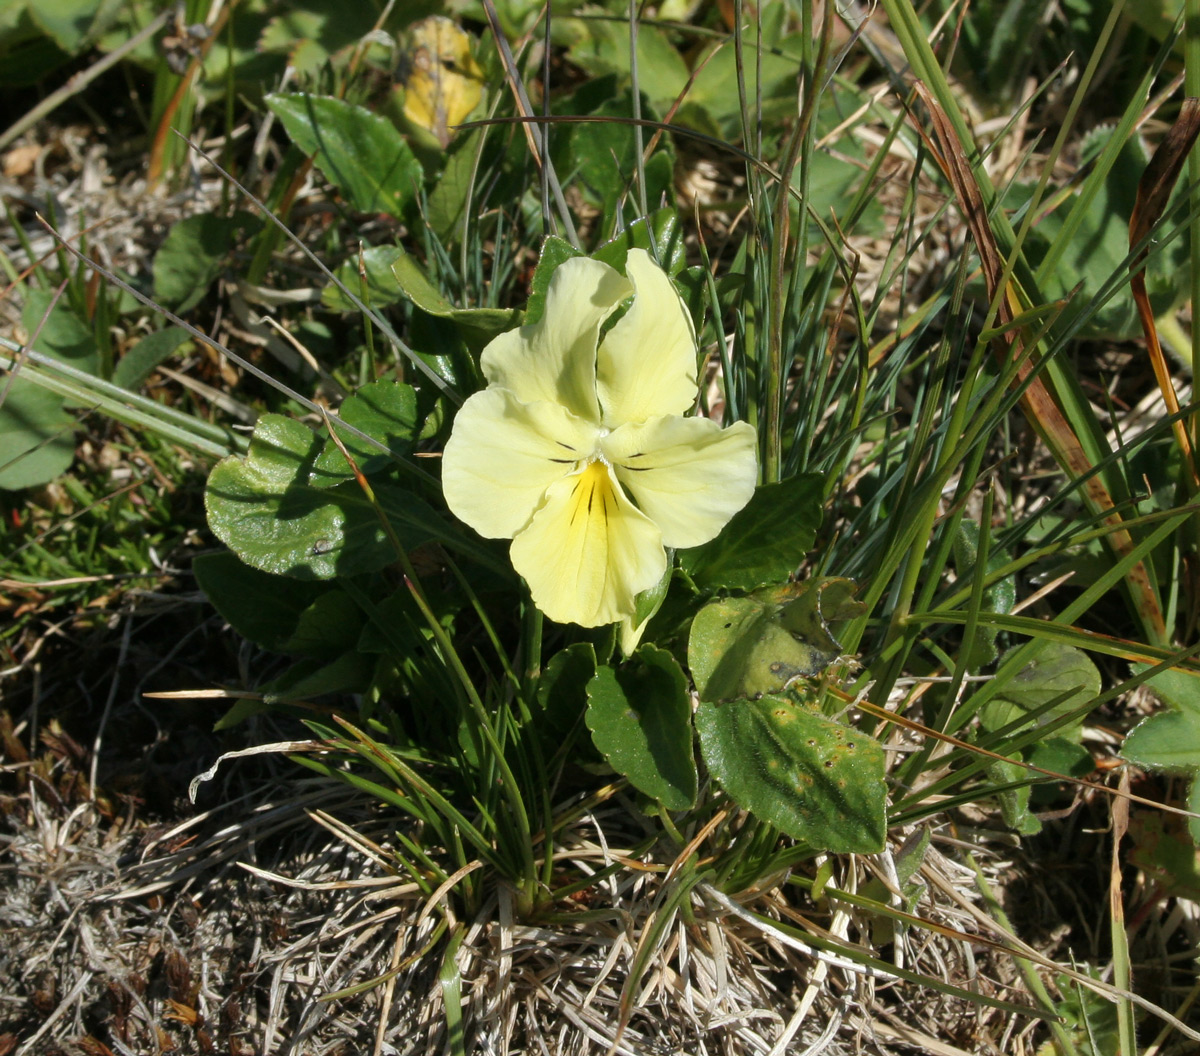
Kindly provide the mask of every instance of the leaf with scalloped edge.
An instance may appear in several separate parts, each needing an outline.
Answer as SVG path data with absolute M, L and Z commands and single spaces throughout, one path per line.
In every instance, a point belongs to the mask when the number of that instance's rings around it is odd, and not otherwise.
M 246 563 L 263 571 L 306 579 L 321 579 L 376 571 L 398 560 L 377 513 L 354 480 L 334 487 L 317 487 L 312 481 L 315 463 L 324 446 L 322 439 L 300 423 L 278 415 L 264 415 L 257 424 L 246 457 L 232 456 L 221 461 L 211 472 L 204 496 L 209 524 L 214 533 Z M 457 538 L 457 534 L 424 502 L 400 486 L 381 480 L 372 483 L 376 499 L 406 551 L 436 539 Z
M 793 573 L 814 541 L 823 515 L 823 477 L 818 474 L 801 474 L 776 483 L 759 486 L 747 505 L 736 514 L 716 538 L 702 546 L 680 551 L 680 565 L 699 587 L 712 589 L 752 589 L 767 583 L 784 581 Z
M 862 606 L 852 600 L 853 582 L 838 578 L 820 578 L 764 588 L 744 597 L 723 598 L 706 605 L 693 619 L 688 648 L 688 663 L 701 700 L 719 701 L 779 692 L 799 678 L 817 676 L 841 654 L 841 647 L 830 632 L 829 623 L 856 615 Z
M 670 810 L 685 810 L 694 804 L 697 791 L 697 775 L 692 746 L 691 710 L 685 674 L 669 652 L 647 644 L 637 650 L 631 660 L 617 668 L 600 666 L 587 686 L 588 706 L 585 718 L 597 748 L 616 771 L 627 777 L 638 790 L 662 802 Z
M 390 454 L 368 443 L 360 437 L 345 430 L 339 431 L 339 438 L 361 471 L 368 476 L 381 471 L 410 454 L 420 428 L 416 391 L 407 384 L 386 379 L 363 385 L 342 403 L 338 413 L 338 420 L 347 423 L 385 446 Z M 339 446 L 330 437 L 314 465 L 313 484 L 336 483 L 354 475 Z
M 384 213 L 402 219 L 406 204 L 412 199 L 423 178 L 422 166 L 395 125 L 382 116 L 338 98 L 300 93 L 273 93 L 266 96 L 266 104 L 279 118 L 289 136 L 300 149 L 312 157 L 315 165 L 342 193 L 351 208 L 362 213 Z
M 816 849 L 845 853 L 874 853 L 883 849 L 886 830 L 886 799 L 884 752 L 876 741 L 825 717 L 805 705 L 782 696 L 768 695 L 759 699 L 701 703 L 695 717 L 704 761 L 718 782 L 739 806 Z

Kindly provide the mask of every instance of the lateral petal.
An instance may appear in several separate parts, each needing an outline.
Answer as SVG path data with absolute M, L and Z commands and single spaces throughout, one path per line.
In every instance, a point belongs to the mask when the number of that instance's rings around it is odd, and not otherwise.
M 626 271 L 636 293 L 632 305 L 606 335 L 597 353 L 597 389 L 605 426 L 613 428 L 627 422 L 643 422 L 654 416 L 682 414 L 691 408 L 697 396 L 696 342 L 688 312 L 669 278 L 644 250 L 634 249 L 627 254 Z
M 634 615 L 636 594 L 656 584 L 667 567 L 659 529 L 626 498 L 609 467 L 599 460 L 548 487 L 545 503 L 513 540 L 510 556 L 515 569 L 527 580 L 535 605 L 555 622 L 594 626 L 607 624 Z
M 567 260 L 552 273 L 542 318 L 536 323 L 500 334 L 483 349 L 480 365 L 489 384 L 507 389 L 523 402 L 555 401 L 582 418 L 599 421 L 596 393 L 596 353 L 600 325 L 632 290 L 628 281 L 611 267 L 589 258 L 579 257 Z
M 723 429 L 710 419 L 666 416 L 620 427 L 601 439 L 601 450 L 614 466 L 616 476 L 643 512 L 661 528 L 664 546 L 684 548 L 699 545 L 715 537 L 753 495 L 757 477 L 757 439 L 754 427 L 742 421 Z
M 457 412 L 442 458 L 442 487 L 448 506 L 455 515 L 487 538 L 511 538 L 528 523 L 551 484 L 572 472 L 579 460 L 594 453 L 598 428 L 553 402 L 523 404 L 508 390 L 491 388 L 472 395 Z

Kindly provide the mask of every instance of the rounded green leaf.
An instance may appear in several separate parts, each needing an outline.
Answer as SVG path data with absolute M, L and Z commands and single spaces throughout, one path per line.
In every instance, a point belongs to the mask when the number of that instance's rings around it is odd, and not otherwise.
M 1125 758 L 1139 766 L 1150 769 L 1182 774 L 1200 772 L 1200 712 L 1171 710 L 1157 713 L 1143 720 L 1126 737 L 1121 753 Z
M 591 642 L 576 642 L 559 651 L 547 663 L 538 680 L 537 701 L 541 710 L 541 721 L 558 737 L 569 735 L 587 708 L 587 686 L 596 673 L 596 650 Z
M 627 777 L 640 792 L 657 799 L 669 810 L 684 810 L 694 805 L 697 789 L 697 777 L 692 745 L 691 711 L 686 678 L 670 652 L 648 645 L 638 649 L 631 661 L 619 668 L 599 667 L 587 687 L 588 705 L 586 720 L 596 746 L 615 770 Z
M 179 312 L 186 312 L 199 303 L 212 283 L 219 275 L 239 230 L 249 224 L 258 225 L 258 221 L 243 212 L 227 218 L 211 213 L 200 213 L 175 222 L 155 255 L 152 267 L 155 298 Z
M 817 675 L 839 656 L 842 648 L 830 633 L 826 621 L 852 615 L 859 606 L 848 599 L 853 588 L 851 581 L 836 578 L 815 580 L 762 589 L 746 597 L 721 598 L 704 607 L 693 620 L 688 647 L 688 663 L 701 700 L 719 701 L 779 692 L 798 677 Z
M 69 468 L 74 458 L 77 423 L 73 416 L 63 410 L 63 397 L 18 376 L 8 389 L 0 414 L 0 489 L 11 490 L 40 486 L 54 479 Z M 5 378 L 0 385 L 8 383 Z
M 544 312 L 547 293 L 552 275 L 559 265 L 581 253 L 570 244 L 556 235 L 550 235 L 543 240 L 538 259 L 530 284 L 530 294 L 526 307 L 523 321 L 528 326 L 540 321 Z
M 760 699 L 701 704 L 695 718 L 705 764 L 737 805 L 816 849 L 845 853 L 874 853 L 883 849 L 886 830 L 886 788 L 883 750 L 875 741 L 786 698 L 772 695 Z
M 822 518 L 823 478 L 820 474 L 802 474 L 783 481 L 758 487 L 750 501 L 714 540 L 699 547 L 680 551 L 680 565 L 700 588 L 749 590 L 766 583 L 783 581 L 796 569 L 813 543 Z
M 75 416 L 64 410 L 64 399 L 18 373 L 12 381 L 6 376 L 0 382 L 0 489 L 13 490 L 45 484 L 67 470 L 74 459 L 77 424 Z M 52 290 L 33 289 L 27 292 L 21 324 L 31 340 L 36 333 L 35 350 L 91 373 L 97 369 L 98 353 L 91 331 L 61 298 L 56 301 Z
M 422 167 L 397 129 L 390 121 L 363 108 L 336 98 L 298 93 L 277 93 L 266 96 L 267 105 L 280 119 L 289 136 L 301 150 L 313 157 L 315 164 L 342 193 L 352 208 L 363 213 L 385 213 L 399 219 L 423 178 Z
M 463 309 L 454 307 L 430 279 L 411 255 L 402 252 L 389 266 L 392 276 L 403 293 L 415 306 L 432 316 L 452 322 L 466 343 L 476 351 L 480 350 L 498 334 L 516 327 L 523 319 L 517 310 L 489 308 Z
M 1200 678 L 1186 670 L 1179 668 L 1165 668 L 1146 680 L 1145 685 L 1155 693 L 1163 702 L 1172 707 L 1200 715 Z M 1131 665 L 1132 673 L 1139 674 L 1147 670 L 1151 666 L 1142 662 Z
M 34 289 L 27 292 L 21 319 L 22 325 L 37 351 L 67 363 L 80 370 L 96 372 L 99 362 L 99 355 L 92 329 L 68 304 L 66 298 L 56 298 L 55 292 L 47 289 Z
M 411 451 L 419 429 L 416 391 L 411 386 L 391 380 L 382 380 L 362 386 L 339 407 L 339 418 L 385 446 L 391 454 L 381 451 L 355 434 L 340 429 L 339 437 L 361 472 L 368 475 L 384 469 L 394 461 L 405 458 Z M 352 470 L 338 445 L 330 438 L 313 466 L 318 476 L 313 482 L 320 483 L 319 475 L 328 475 L 330 484 L 352 476 Z
M 1041 725 L 1076 710 L 1099 695 L 1101 687 L 1100 673 L 1088 655 L 1079 649 L 1059 643 L 1052 642 L 1044 644 L 1036 656 L 984 705 L 980 713 L 980 721 L 989 730 L 998 730 L 1025 715 Z M 1057 732 L 1059 736 L 1068 736 L 1072 730 L 1077 736 L 1082 718 Z M 1005 653 L 1000 660 L 1001 666 L 1009 654 Z
M 247 456 L 223 459 L 210 474 L 205 495 L 209 526 L 245 563 L 263 571 L 311 580 L 376 571 L 398 558 L 377 513 L 355 481 L 324 489 L 311 483 L 314 462 L 323 446 L 321 438 L 301 424 L 278 415 L 265 415 L 256 426 Z M 406 550 L 447 534 L 444 524 L 426 504 L 400 487 L 382 482 L 374 484 L 375 498 Z
M 614 239 L 597 248 L 592 257 L 622 271 L 630 248 L 639 248 L 648 251 L 668 275 L 674 278 L 683 268 L 686 262 L 685 236 L 674 208 L 661 208 L 647 217 L 639 219 L 630 224 Z
M 398 302 L 405 296 L 391 270 L 392 265 L 404 255 L 404 250 L 395 246 L 376 246 L 362 250 L 361 265 L 366 278 L 367 296 L 362 298 L 362 276 L 360 272 L 360 255 L 356 253 L 337 268 L 335 273 L 336 278 L 353 293 L 366 301 L 371 308 L 382 308 Z M 342 291 L 336 283 L 331 282 L 321 292 L 321 302 L 325 307 L 338 312 L 358 312 L 358 308 Z
M 192 562 L 192 571 L 200 588 L 220 615 L 239 634 L 265 649 L 277 652 L 286 652 L 304 613 L 330 585 L 270 575 L 247 565 L 229 551 L 198 555 Z M 272 604 L 264 605 L 261 600 L 267 596 Z

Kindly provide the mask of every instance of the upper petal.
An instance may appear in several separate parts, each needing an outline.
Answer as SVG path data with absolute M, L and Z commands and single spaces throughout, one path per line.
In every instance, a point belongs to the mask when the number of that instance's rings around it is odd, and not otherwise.
M 685 413 L 694 403 L 697 395 L 696 343 L 689 314 L 669 278 L 642 249 L 629 250 L 625 269 L 636 293 L 631 307 L 606 335 L 597 355 L 597 387 L 604 423 L 611 428 L 627 422 L 642 422 L 654 416 Z
M 489 384 L 510 390 L 523 402 L 555 401 L 581 417 L 599 421 L 596 396 L 596 353 L 600 325 L 630 292 L 630 283 L 611 267 L 589 258 L 579 257 L 567 260 L 553 272 L 547 291 L 544 314 L 537 323 L 500 334 L 484 348 L 480 363 Z
M 711 419 L 668 416 L 619 427 L 600 441 L 603 453 L 613 463 L 618 480 L 627 488 L 640 509 L 661 528 L 664 545 L 681 548 L 696 546 L 713 539 L 753 495 L 757 477 L 756 431 L 743 421 L 724 429 Z
M 458 411 L 442 459 L 443 493 L 452 512 L 482 535 L 491 538 L 510 538 L 527 524 L 551 484 L 572 472 L 580 459 L 588 457 L 594 450 L 598 427 L 571 414 L 559 404 L 550 402 L 524 404 L 505 389 L 488 389 L 471 396 Z
M 514 538 L 510 554 L 515 569 L 527 580 L 535 605 L 553 621 L 594 627 L 634 615 L 636 595 L 658 583 L 667 565 L 659 529 L 628 500 L 607 465 L 596 460 L 579 472 L 549 486 L 545 502 L 525 529 Z

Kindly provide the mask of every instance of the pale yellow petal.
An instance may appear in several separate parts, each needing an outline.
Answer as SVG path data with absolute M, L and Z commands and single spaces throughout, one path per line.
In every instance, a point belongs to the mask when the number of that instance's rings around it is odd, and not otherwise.
M 545 504 L 514 539 L 510 553 L 514 567 L 528 582 L 534 603 L 548 617 L 556 622 L 598 627 L 634 615 L 636 594 L 657 584 L 666 568 L 666 558 L 659 529 L 626 498 L 608 466 L 598 461 L 587 465 L 582 471 L 549 486 Z
M 510 538 L 527 525 L 550 485 L 575 470 L 578 461 L 591 455 L 596 444 L 597 426 L 573 415 L 556 403 L 523 404 L 504 389 L 489 389 L 472 395 L 458 411 L 442 459 L 442 484 L 448 507 L 458 517 L 487 538 Z
M 618 626 L 618 644 L 622 655 L 629 658 L 637 648 L 648 624 L 650 617 L 635 625 L 633 617 L 623 617 Z
M 693 406 L 698 392 L 696 344 L 690 317 L 669 278 L 643 250 L 633 249 L 627 254 L 626 271 L 636 293 L 632 305 L 623 317 L 616 322 L 600 345 L 597 362 L 597 389 L 605 425 L 611 428 L 627 422 L 642 422 L 654 416 L 682 414 Z
M 628 281 L 608 265 L 580 256 L 566 261 L 553 272 L 547 291 L 544 314 L 538 322 L 498 335 L 483 351 L 480 364 L 489 383 L 510 390 L 523 402 L 555 401 L 581 417 L 599 421 L 596 396 L 596 352 L 600 326 L 631 290 Z
M 754 492 L 757 475 L 756 432 L 748 423 L 741 422 L 724 429 L 710 419 L 668 416 L 618 428 L 601 440 L 601 449 L 613 465 L 618 479 L 641 509 L 662 531 L 664 545 L 681 548 L 700 545 L 715 537 L 736 512 L 746 504 Z

